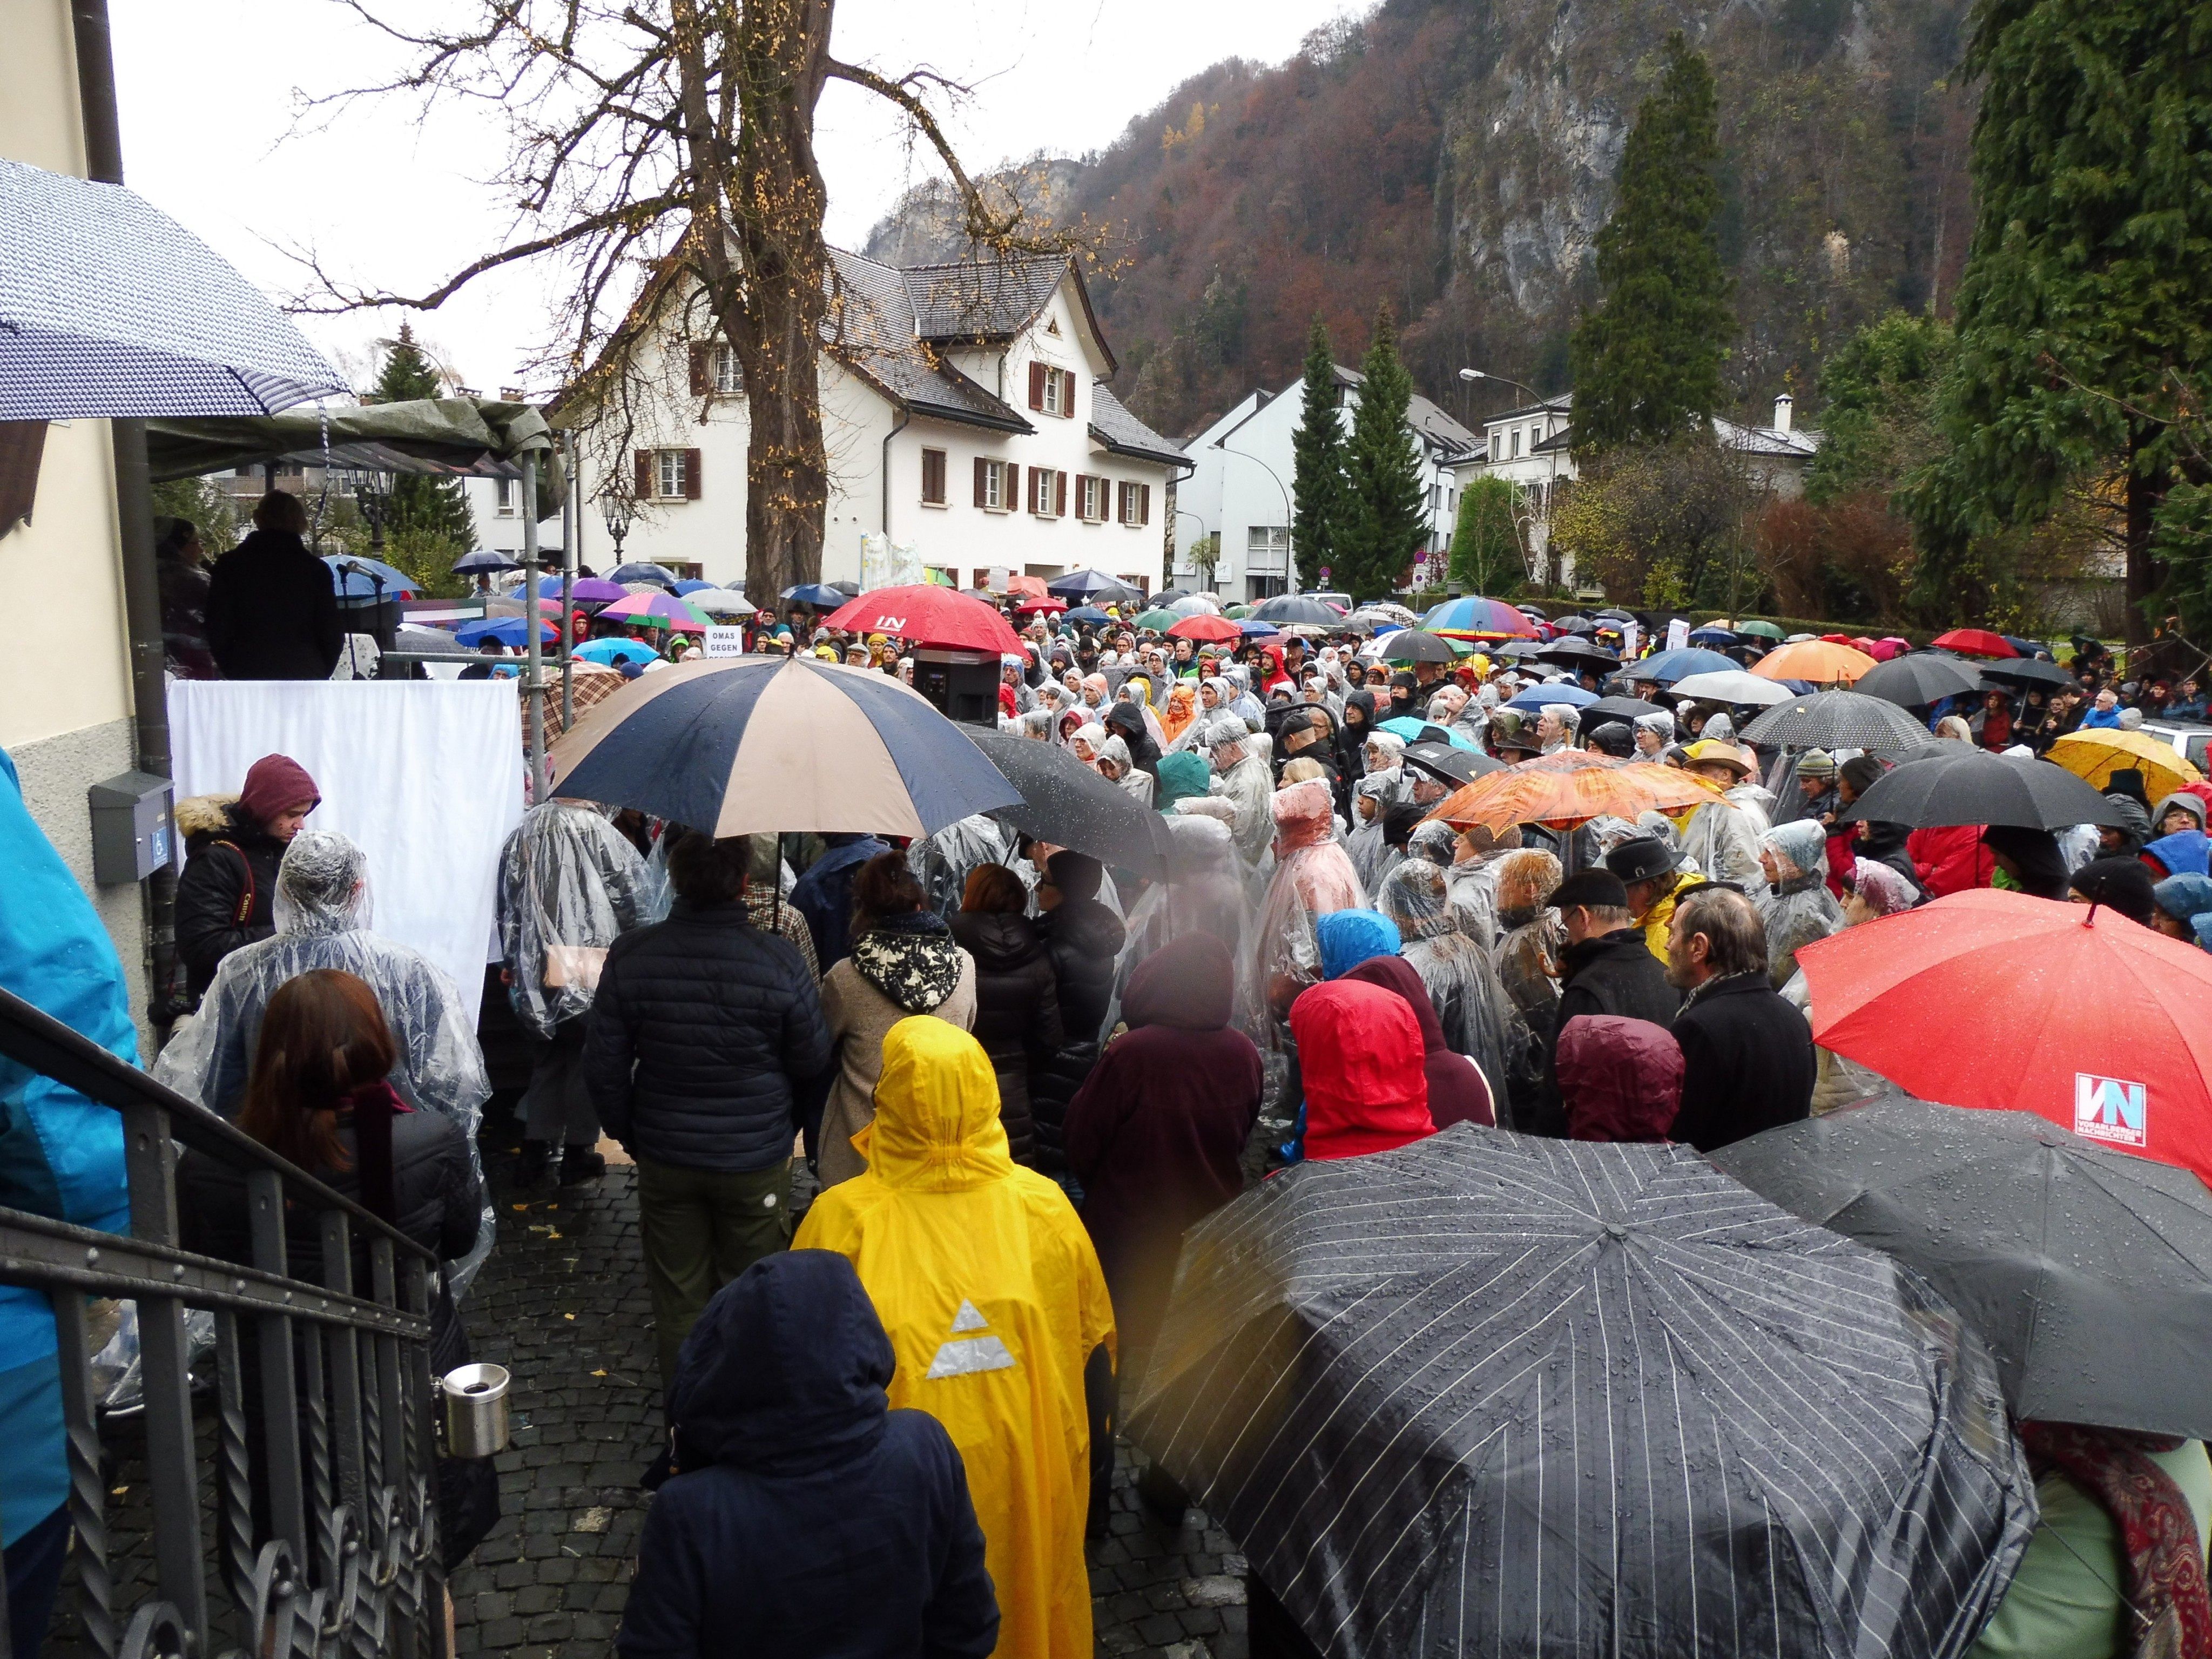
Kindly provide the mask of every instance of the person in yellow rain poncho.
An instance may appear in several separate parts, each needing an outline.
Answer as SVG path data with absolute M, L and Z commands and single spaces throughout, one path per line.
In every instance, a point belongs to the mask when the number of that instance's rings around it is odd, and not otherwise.
M 1051 1180 L 1013 1164 L 1000 1119 L 996 1078 L 987 1054 L 969 1034 L 933 1017 L 902 1019 L 886 1034 L 873 1122 L 853 1139 L 869 1164 L 864 1174 L 823 1191 L 805 1216 L 794 1247 L 836 1251 L 851 1259 L 896 1351 L 890 1406 L 928 1411 L 949 1431 L 963 1457 L 1002 1616 L 998 1652 L 1012 1659 L 1091 1659 L 1091 1597 L 1083 1547 L 1090 1492 L 1092 1404 L 1109 1394 L 1115 1326 L 1107 1288 L 1091 1243 L 1067 1198 Z

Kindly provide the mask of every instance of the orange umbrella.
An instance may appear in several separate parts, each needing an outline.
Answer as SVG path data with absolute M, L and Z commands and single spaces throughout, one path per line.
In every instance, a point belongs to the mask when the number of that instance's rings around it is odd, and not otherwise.
M 1820 639 L 1784 645 L 1763 656 L 1749 671 L 1756 676 L 1775 681 L 1798 680 L 1815 684 L 1851 684 L 1875 666 L 1875 659 L 1853 647 Z
M 1478 778 L 1441 801 L 1429 817 L 1464 830 L 1480 824 L 1496 832 L 1526 823 L 1565 829 L 1607 814 L 1631 819 L 1647 809 L 1670 812 L 1719 799 L 1719 792 L 1705 781 L 1676 769 L 1649 763 L 1584 765 L 1563 763 L 1565 752 Z

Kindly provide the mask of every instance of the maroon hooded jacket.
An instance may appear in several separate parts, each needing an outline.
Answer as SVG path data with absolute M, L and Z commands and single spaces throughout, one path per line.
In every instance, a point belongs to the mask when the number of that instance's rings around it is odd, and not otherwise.
M 1566 1021 L 1557 1042 L 1557 1077 L 1571 1139 L 1590 1141 L 1655 1142 L 1666 1140 L 1680 1108 L 1686 1061 L 1675 1038 L 1664 1028 L 1645 1020 L 1608 1015 L 1577 1015 Z
M 1407 1002 L 1420 1027 L 1431 1118 L 1439 1131 L 1462 1121 L 1494 1127 L 1494 1103 L 1486 1079 L 1473 1060 L 1449 1049 L 1432 1001 L 1418 969 L 1401 956 L 1373 957 L 1340 975 L 1343 980 L 1362 981 L 1395 992 Z
M 1112 1040 L 1067 1109 L 1064 1133 L 1068 1165 L 1085 1192 L 1080 1213 L 1103 1267 L 1124 1348 L 1150 1344 L 1164 1311 L 1184 1231 L 1242 1191 L 1241 1158 L 1260 1110 L 1263 1073 L 1260 1054 L 1248 1036 L 1229 1028 L 1235 973 L 1229 950 L 1214 934 L 1202 932 L 1184 935 L 1160 949 L 1135 969 L 1123 996 L 1122 1018 L 1129 1030 Z

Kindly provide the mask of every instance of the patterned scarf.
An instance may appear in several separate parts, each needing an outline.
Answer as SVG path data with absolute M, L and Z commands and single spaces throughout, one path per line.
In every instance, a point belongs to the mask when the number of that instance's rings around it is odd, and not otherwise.
M 2054 1468 L 2071 1479 L 2112 1515 L 2126 1558 L 2126 1598 L 2136 1640 L 2131 1650 L 2136 1659 L 2212 1659 L 2212 1600 L 2208 1599 L 2205 1554 L 2186 1498 L 2174 1481 L 2144 1453 L 2174 1449 L 2181 1439 L 2062 1424 L 2022 1422 L 2018 1428 L 2036 1473 Z

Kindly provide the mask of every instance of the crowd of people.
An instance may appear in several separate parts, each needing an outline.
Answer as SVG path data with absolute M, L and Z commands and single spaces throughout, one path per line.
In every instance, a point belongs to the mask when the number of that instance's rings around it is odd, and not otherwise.
M 499 862 L 500 978 L 532 1060 L 519 1103 L 521 1185 L 600 1180 L 609 1139 L 631 1160 L 669 1438 L 620 1649 L 628 1656 L 706 1654 L 741 1620 L 760 1652 L 1089 1653 L 1085 1536 L 1102 1527 L 1117 1414 L 1158 1334 L 1188 1229 L 1249 1188 L 1300 1164 L 1382 1154 L 1464 1123 L 1535 1135 L 1716 1147 L 1866 1096 L 1881 1079 L 1814 1043 L 1798 952 L 1819 939 L 1978 884 L 2096 904 L 2212 950 L 2205 787 L 2150 799 L 2137 772 L 2112 776 L 2124 829 L 1908 828 L 1844 816 L 1888 769 L 1876 754 L 1756 749 L 1736 735 L 1751 709 L 1671 697 L 1626 653 L 1610 670 L 1476 653 L 1450 662 L 1382 663 L 1362 631 L 1282 632 L 1221 645 L 1016 612 L 1024 650 L 1003 660 L 1000 727 L 1063 749 L 1164 819 L 1165 870 L 1144 877 L 977 816 L 906 845 L 860 833 L 725 838 L 575 799 L 532 805 Z M 466 1356 L 466 1286 L 494 1243 L 476 1135 L 490 1091 L 472 1000 L 419 953 L 374 933 L 362 849 L 314 824 L 315 781 L 276 754 L 250 769 L 235 798 L 185 802 L 177 945 L 200 1006 L 156 1061 L 157 1076 L 372 1206 L 445 1259 L 437 1364 Z M 1691 806 L 1567 823 L 1455 821 L 1467 755 L 1564 765 L 1576 755 L 1668 765 L 1696 787 Z M 2196 681 L 2117 681 L 2108 656 L 2083 649 L 2074 690 L 1927 707 L 1932 741 L 2033 752 L 2066 730 L 2190 714 Z M 912 672 L 896 641 L 838 636 L 763 615 L 755 642 L 896 675 Z M 245 1188 L 186 1160 L 199 1247 L 246 1260 Z M 1547 683 L 1647 698 L 1650 713 L 1590 720 Z M 1182 1495 L 1151 1477 L 1146 1500 L 1177 1516 Z

